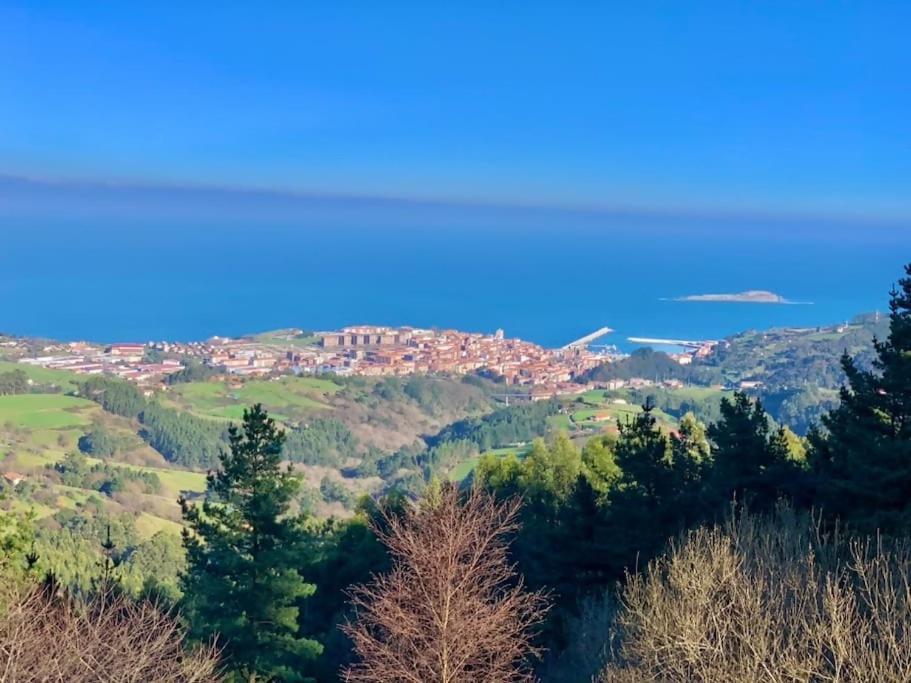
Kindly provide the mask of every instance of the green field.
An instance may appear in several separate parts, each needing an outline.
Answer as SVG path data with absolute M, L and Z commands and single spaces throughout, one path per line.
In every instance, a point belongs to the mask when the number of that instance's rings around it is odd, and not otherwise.
M 320 337 L 313 335 L 309 335 L 301 337 L 295 337 L 289 336 L 289 330 L 274 330 L 256 334 L 253 338 L 257 341 L 264 344 L 275 345 L 282 347 L 286 347 L 290 346 L 297 347 L 313 347 L 318 345 L 320 341 Z
M 57 494 L 55 504 L 56 509 L 75 509 L 86 504 L 91 498 L 100 501 L 104 498 L 98 492 L 78 488 L 61 484 L 57 484 L 52 487 L 53 492 Z
M 147 513 L 142 513 L 135 519 L 135 527 L 138 534 L 144 539 L 150 538 L 160 531 L 164 531 L 179 535 L 183 528 L 179 523 Z
M 16 499 L 12 501 L 9 506 L 9 510 L 14 513 L 32 517 L 37 520 L 52 516 L 56 511 L 55 509 L 40 503 L 32 501 L 24 501 Z
M 478 463 L 480 456 L 476 456 L 459 464 L 450 471 L 448 476 L 450 481 L 455 482 L 461 482 L 473 472 Z
M 596 418 L 608 416 L 611 416 L 611 410 L 604 408 L 600 409 L 588 409 L 576 411 L 572 414 L 571 418 L 574 423 L 578 423 L 590 421 L 597 421 Z
M 0 455 L 4 467 L 24 474 L 28 480 L 41 482 L 46 467 L 59 461 L 67 454 L 77 450 L 77 441 L 97 419 L 113 430 L 135 433 L 136 427 L 131 421 L 105 413 L 96 403 L 83 399 L 57 394 L 24 394 L 0 397 Z M 206 477 L 203 473 L 153 466 L 140 465 L 108 460 L 107 465 L 154 473 L 163 485 L 159 496 L 140 496 L 134 502 L 139 508 L 135 521 L 137 531 L 142 538 L 148 538 L 160 531 L 179 533 L 181 526 L 167 517 L 178 512 L 177 500 L 183 491 L 202 492 L 206 487 Z M 93 499 L 110 511 L 122 510 L 121 504 L 96 491 L 53 483 L 41 486 L 41 495 L 35 501 L 11 496 L 4 503 L 4 508 L 20 513 L 32 515 L 36 520 L 47 518 L 62 510 L 79 510 Z M 154 462 L 150 449 L 143 447 L 148 452 L 140 462 Z M 47 382 L 50 376 L 33 376 L 36 381 Z M 103 461 L 90 457 L 87 462 L 94 465 Z M 312 390 L 327 389 L 319 384 L 314 384 Z
M 25 373 L 28 378 L 39 384 L 50 385 L 57 385 L 65 392 L 75 389 L 78 376 L 74 373 L 63 370 L 55 370 L 18 363 L 5 361 L 0 361 L 0 373 L 19 370 Z
M 618 422 L 623 422 L 628 419 L 632 419 L 637 415 L 642 412 L 642 408 L 637 404 L 610 404 L 605 407 L 605 411 Z M 655 411 L 656 416 L 660 411 Z
M 562 414 L 554 415 L 547 418 L 548 426 L 552 429 L 557 430 L 568 431 L 572 429 L 572 424 L 568 415 Z
M 203 492 L 206 488 L 206 475 L 200 473 L 182 470 L 145 467 L 138 467 L 137 469 L 156 474 L 161 482 L 166 491 L 175 497 L 182 491 Z
M 309 413 L 330 408 L 327 399 L 339 390 L 340 386 L 328 380 L 316 378 L 284 377 L 274 381 L 257 380 L 247 381 L 241 386 L 236 388 L 224 382 L 196 382 L 174 386 L 165 400 L 168 404 L 204 417 L 233 420 L 241 420 L 244 409 L 255 403 L 262 403 L 278 421 L 287 421 L 300 418 Z
M 718 400 L 723 396 L 730 396 L 734 393 L 731 391 L 723 391 L 721 388 L 693 386 L 686 386 L 671 390 L 672 394 L 683 399 L 698 401 L 714 398 Z
M 595 405 L 600 405 L 606 401 L 605 395 L 605 391 L 596 389 L 597 390 L 590 390 L 585 392 L 580 396 L 584 402 Z
M 469 459 L 460 463 L 451 470 L 448 475 L 449 480 L 453 482 L 460 482 L 464 480 L 474 471 L 480 459 L 484 455 L 493 455 L 499 457 L 503 457 L 509 454 L 513 453 L 517 455 L 521 458 L 530 450 L 530 446 L 523 446 L 521 447 L 510 447 L 494 449 L 487 451 L 483 454 Z
M 95 420 L 103 420 L 111 429 L 134 432 L 136 428 L 129 421 L 106 414 L 94 402 L 58 394 L 25 394 L 0 397 L 0 456 L 6 455 L 4 467 L 22 472 L 29 478 L 40 476 L 44 468 L 59 461 L 68 453 L 76 450 L 78 440 Z M 176 512 L 176 500 L 183 491 L 202 492 L 206 487 L 206 476 L 201 473 L 163 467 L 138 465 L 108 460 L 109 465 L 156 474 L 162 484 L 161 503 L 173 506 Z M 79 508 L 92 498 L 107 503 L 109 499 L 96 491 L 55 484 L 52 489 L 54 497 L 42 503 L 16 500 L 10 502 L 16 511 L 33 513 L 37 518 L 48 517 L 58 510 Z M 142 535 L 149 536 L 162 529 L 175 530 L 180 525 L 145 511 L 136 521 Z M 96 458 L 88 458 L 90 465 L 103 462 Z
M 107 464 L 116 467 L 122 467 L 128 469 L 155 474 L 160 480 L 163 487 L 162 495 L 175 501 L 182 491 L 201 492 L 205 491 L 207 483 L 205 474 L 186 470 L 157 467 L 142 466 L 108 460 Z M 102 463 L 100 459 L 89 457 L 87 461 L 93 464 Z
M 87 425 L 91 422 L 88 412 L 97 405 L 88 400 L 56 394 L 24 394 L 0 397 L 0 424 L 11 424 L 16 427 L 55 429 L 61 429 Z
M 574 411 L 569 417 L 569 421 L 574 427 L 615 431 L 617 426 L 633 420 L 636 416 L 642 412 L 642 407 L 635 403 L 617 404 L 609 402 L 604 402 L 597 408 L 584 408 Z M 653 413 L 660 427 L 666 430 L 674 429 L 677 423 L 676 419 L 656 408 Z M 599 417 L 607 417 L 608 419 L 594 419 Z
M 63 457 L 63 452 L 37 451 L 28 450 L 24 451 L 16 451 L 15 458 L 18 465 L 26 469 L 42 468 L 55 463 Z
M 67 452 L 75 449 L 77 441 L 92 421 L 101 414 L 101 410 L 95 403 L 82 399 L 56 394 L 26 394 L 0 397 L 0 454 L 14 456 L 15 466 L 26 470 L 42 468 L 59 460 Z

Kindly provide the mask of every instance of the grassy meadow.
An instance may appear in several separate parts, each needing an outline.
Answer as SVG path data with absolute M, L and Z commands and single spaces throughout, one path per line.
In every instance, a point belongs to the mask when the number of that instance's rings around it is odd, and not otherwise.
M 202 417 L 226 420 L 241 420 L 245 408 L 255 403 L 262 403 L 274 418 L 280 421 L 293 421 L 317 411 L 330 409 L 328 399 L 340 389 L 339 385 L 325 379 L 304 377 L 283 377 L 277 380 L 250 380 L 239 386 L 226 381 L 211 381 L 182 384 L 173 386 L 161 402 Z
M 509 447 L 493 449 L 487 451 L 483 454 L 467 459 L 451 469 L 448 475 L 449 480 L 455 482 L 459 482 L 463 481 L 473 473 L 480 459 L 484 455 L 493 455 L 497 457 L 504 457 L 509 454 L 515 454 L 521 458 L 525 456 L 530 449 L 530 445 L 521 447 Z
M 88 413 L 97 405 L 85 399 L 56 394 L 20 394 L 22 395 L 0 396 L 0 424 L 9 424 L 21 428 L 63 429 L 90 424 L 91 418 Z
M 13 362 L 0 360 L 0 373 L 10 372 L 16 370 L 22 371 L 26 376 L 36 384 L 47 385 L 54 385 L 60 387 L 62 392 L 69 392 L 76 388 L 77 375 L 69 371 L 49 369 Z

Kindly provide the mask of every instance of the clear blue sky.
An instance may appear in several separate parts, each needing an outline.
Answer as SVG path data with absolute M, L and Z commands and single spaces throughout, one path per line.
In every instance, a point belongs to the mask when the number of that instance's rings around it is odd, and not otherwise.
M 390 196 L 594 205 L 737 207 L 911 216 L 911 2 L 854 1 L 720 2 L 313 3 L 91 2 L 43 0 L 0 4 L 0 174 L 23 177 L 247 187 Z

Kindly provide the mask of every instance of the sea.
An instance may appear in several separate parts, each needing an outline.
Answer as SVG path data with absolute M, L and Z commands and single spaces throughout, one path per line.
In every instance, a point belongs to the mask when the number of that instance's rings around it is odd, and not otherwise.
M 256 211 L 258 205 L 187 211 L 157 211 L 153 199 L 115 206 L 83 206 L 44 214 L 17 206 L 0 216 L 0 332 L 69 340 L 119 341 L 192 340 L 284 328 L 328 330 L 354 324 L 406 325 L 504 333 L 551 347 L 563 345 L 605 325 L 614 331 L 599 342 L 630 350 L 629 337 L 717 339 L 748 329 L 834 324 L 865 312 L 887 312 L 889 290 L 911 258 L 911 229 L 895 223 L 869 225 L 860 220 L 674 215 L 539 210 L 532 207 L 514 211 L 425 206 L 418 208 L 370 204 L 343 211 L 334 205 L 299 211 Z M 779 304 L 674 301 L 678 296 L 766 289 L 797 303 Z

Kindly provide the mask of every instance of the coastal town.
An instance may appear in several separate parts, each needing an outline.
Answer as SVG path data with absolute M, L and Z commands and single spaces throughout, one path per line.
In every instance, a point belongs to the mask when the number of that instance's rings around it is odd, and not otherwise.
M 446 330 L 364 325 L 311 334 L 295 329 L 239 338 L 215 337 L 199 342 L 150 341 L 145 343 L 117 343 L 104 345 L 87 342 L 55 342 L 36 346 L 34 342 L 13 338 L 0 338 L 0 349 L 23 364 L 84 374 L 109 374 L 141 385 L 151 392 L 166 387 L 167 377 L 193 364 L 239 379 L 246 376 L 321 375 L 382 377 L 421 374 L 465 375 L 479 372 L 525 392 L 533 399 L 578 392 L 584 386 L 573 381 L 590 369 L 623 356 L 615 351 L 591 351 L 588 337 L 558 349 L 548 349 L 528 341 L 507 337 L 501 329 L 492 334 Z M 713 342 L 671 356 L 683 365 L 712 351 Z M 611 331 L 602 328 L 601 335 Z

